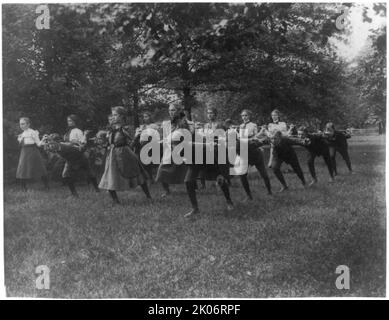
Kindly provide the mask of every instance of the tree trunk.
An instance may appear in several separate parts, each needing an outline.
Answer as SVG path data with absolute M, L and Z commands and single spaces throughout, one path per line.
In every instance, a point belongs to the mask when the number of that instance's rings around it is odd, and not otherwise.
M 140 124 L 139 123 L 139 97 L 138 90 L 137 90 L 133 92 L 133 123 L 135 128 L 138 128 Z
M 270 115 L 271 111 L 275 109 L 275 101 L 276 91 L 274 87 L 274 77 L 272 72 L 269 76 L 268 83 L 268 91 L 269 106 L 270 108 L 269 113 Z M 270 47 L 269 50 L 269 54 L 267 64 L 268 62 L 268 66 L 270 66 L 274 65 L 274 58 L 275 52 L 274 47 Z M 272 16 L 271 15 L 269 16 L 270 20 L 270 34 L 272 39 L 274 39 L 274 21 Z
M 184 85 L 183 86 L 183 95 L 184 95 L 183 99 L 184 109 L 188 120 L 191 120 L 191 115 L 192 99 L 191 95 L 190 78 L 189 64 L 189 59 L 185 54 L 182 59 L 182 77 Z
M 190 91 L 190 87 L 184 87 L 183 90 L 184 97 L 183 99 L 184 109 L 186 113 L 188 120 L 191 120 L 191 109 L 192 99 Z

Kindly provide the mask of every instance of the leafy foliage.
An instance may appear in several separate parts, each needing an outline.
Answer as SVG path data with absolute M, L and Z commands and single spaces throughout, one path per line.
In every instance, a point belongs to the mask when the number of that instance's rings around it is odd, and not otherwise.
M 374 123 L 378 121 L 385 122 L 386 116 L 386 33 L 386 28 L 381 28 L 373 34 L 370 38 L 372 44 L 370 50 L 360 57 L 358 63 L 352 72 L 352 78 L 354 87 L 358 89 L 357 102 L 362 113 L 362 117 L 361 122 Z
M 128 110 L 129 120 L 137 127 L 139 114 L 146 109 L 153 112 L 158 121 L 162 119 L 164 106 L 172 102 L 181 103 L 191 117 L 192 112 L 199 120 L 206 105 L 215 105 L 223 116 L 237 119 L 242 108 L 251 108 L 258 122 L 267 122 L 272 108 L 279 108 L 289 121 L 320 124 L 329 120 L 345 124 L 353 107 L 361 108 L 359 124 L 372 114 L 381 117 L 385 111 L 386 29 L 372 37 L 373 51 L 358 61 L 356 70 L 352 71 L 336 55 L 329 42 L 330 37 L 342 38 L 343 34 L 334 25 L 340 10 L 334 4 L 284 3 L 114 3 L 108 4 L 50 4 L 50 30 L 35 29 L 35 5 L 3 5 L 3 78 L 5 147 L 13 155 L 16 149 L 15 135 L 18 131 L 17 121 L 20 116 L 30 116 L 34 127 L 42 132 L 65 131 L 67 114 L 76 113 L 84 120 L 84 130 L 105 126 L 110 107 L 123 104 Z M 376 12 L 386 15 L 386 6 L 375 5 Z M 359 100 L 354 99 L 355 92 L 359 93 Z

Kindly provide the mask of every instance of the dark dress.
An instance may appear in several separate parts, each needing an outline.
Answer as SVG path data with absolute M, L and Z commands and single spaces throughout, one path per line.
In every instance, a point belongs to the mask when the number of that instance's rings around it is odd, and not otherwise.
M 153 131 L 159 132 L 158 131 L 159 128 L 157 124 L 152 123 L 150 124 L 144 124 L 138 128 L 136 129 L 138 130 L 140 129 L 142 133 L 136 136 L 132 144 L 132 148 L 139 157 L 141 157 L 141 152 L 143 147 L 144 147 L 152 141 L 152 136 L 154 133 Z M 158 168 L 158 164 L 152 162 L 148 164 L 145 164 L 142 160 L 142 164 L 148 175 L 148 179 L 154 180 L 153 177 L 153 173 L 156 168 Z M 146 134 L 149 134 L 146 141 L 141 141 L 141 134 L 145 132 L 146 130 Z M 148 155 L 150 157 L 152 157 L 152 150 L 149 150 Z M 159 161 L 161 159 L 162 155 L 162 153 L 160 153 Z
M 305 146 L 307 141 L 297 138 L 293 138 L 281 137 L 280 141 L 276 144 L 273 145 L 273 154 L 271 166 L 275 174 L 280 181 L 285 184 L 283 176 L 280 169 L 283 162 L 289 164 L 300 179 L 304 185 L 305 183 L 304 176 L 295 151 L 293 148 L 293 145 L 300 145 Z
M 32 144 L 25 144 L 23 138 L 20 143 L 21 147 L 21 151 L 20 155 L 17 169 L 16 174 L 16 179 L 33 179 L 45 177 L 47 176 L 47 171 L 45 167 L 43 159 L 41 155 L 38 147 L 36 143 Z M 35 131 L 36 135 L 38 133 Z
M 55 181 L 59 181 L 62 179 L 62 175 L 66 160 L 57 153 L 59 152 L 53 152 L 46 149 L 46 152 L 48 156 L 48 161 L 47 168 L 49 172 L 50 178 L 50 179 Z
M 208 126 L 209 131 L 206 131 L 202 139 L 197 139 L 195 135 L 194 140 L 195 144 L 192 145 L 192 160 L 190 164 L 188 164 L 188 170 L 185 179 L 187 190 L 193 208 L 198 208 L 195 191 L 196 187 L 195 180 L 199 178 L 203 180 L 209 180 L 214 181 L 216 180 L 222 191 L 225 198 L 230 205 L 232 205 L 228 184 L 229 179 L 230 167 L 231 166 L 228 161 L 228 150 L 226 145 L 222 145 L 228 141 L 225 138 L 225 131 L 221 132 L 223 137 L 221 140 L 218 136 L 219 133 L 215 133 L 215 130 L 220 129 L 224 129 L 224 127 L 218 123 L 213 123 Z M 201 163 L 196 163 L 196 158 L 198 158 L 198 154 L 199 148 L 202 148 L 202 152 L 203 160 L 200 156 Z M 224 154 L 219 158 L 218 152 L 222 151 Z M 208 156 L 210 153 L 213 153 L 213 158 Z
M 85 174 L 87 178 L 94 178 L 94 174 L 92 172 L 90 168 L 89 162 L 87 158 L 84 154 L 78 147 L 71 143 L 67 142 L 59 142 L 59 148 L 57 152 L 66 162 L 62 173 L 62 177 L 66 179 L 67 178 L 75 179 L 79 177 L 79 175 L 83 175 Z
M 131 189 L 146 182 L 147 175 L 139 159 L 130 147 L 130 136 L 126 127 L 122 126 L 112 127 L 108 133 L 109 148 L 105 164 L 105 170 L 103 175 L 99 184 L 99 188 L 109 190 L 121 191 Z
M 211 146 L 204 143 L 202 147 L 203 149 L 203 162 L 200 164 L 196 164 L 193 158 L 191 165 L 190 163 L 188 166 L 188 171 L 185 177 L 185 182 L 191 181 L 195 181 L 197 179 L 201 179 L 209 181 L 214 181 L 218 179 L 218 177 L 222 177 L 226 180 L 229 180 L 230 176 L 230 168 L 233 166 L 229 163 L 228 158 L 227 149 L 225 149 L 226 154 L 225 155 L 222 163 L 219 163 L 218 159 L 218 155 L 219 149 L 217 145 Z M 214 153 L 213 161 L 209 161 L 211 162 L 207 164 L 206 153 Z M 194 149 L 192 154 L 194 155 L 196 151 Z M 213 148 L 213 150 L 210 149 Z
M 309 139 L 310 143 L 305 146 L 309 153 L 308 158 L 308 165 L 310 173 L 313 179 L 316 179 L 316 173 L 314 163 L 315 158 L 322 156 L 325 162 L 329 172 L 330 176 L 333 177 L 333 170 L 330 156 L 329 145 L 328 140 L 324 138 L 321 134 L 312 134 L 310 133 L 305 136 Z
M 174 163 L 172 155 L 172 152 L 175 146 L 176 146 L 182 141 L 176 141 L 172 140 L 170 145 L 164 142 L 163 145 L 163 155 L 161 163 L 159 166 L 156 178 L 156 181 L 167 184 L 181 184 L 187 180 L 188 166 L 186 163 L 178 164 Z M 193 129 L 190 125 L 187 120 L 183 119 L 178 119 L 175 121 L 167 121 L 163 122 L 162 127 L 163 130 L 166 130 L 169 125 L 171 126 L 171 133 L 167 132 L 166 134 L 174 135 L 175 131 L 177 133 L 182 129 L 186 129 L 193 133 Z
M 284 162 L 292 166 L 293 167 L 298 165 L 298 159 L 295 151 L 292 145 L 305 145 L 301 139 L 301 143 L 298 139 L 292 138 L 282 137 L 279 143 L 273 145 L 273 157 L 272 168 L 280 168 L 281 164 Z
M 337 130 L 332 133 L 324 133 L 328 141 L 331 160 L 333 170 L 336 175 L 337 173 L 336 156 L 336 152 L 340 153 L 345 161 L 349 171 L 352 171 L 351 161 L 349 156 L 348 149 L 348 144 L 347 140 L 352 136 L 346 132 Z
M 64 136 L 64 142 L 60 144 L 61 147 L 58 153 L 65 161 L 62 173 L 62 178 L 69 178 L 76 179 L 78 173 L 83 174 L 84 168 L 88 176 L 90 176 L 90 169 L 89 165 L 86 165 L 87 159 L 84 153 L 86 144 L 82 141 L 77 139 L 77 143 L 76 140 L 70 141 L 70 137 L 73 130 L 80 132 L 80 128 L 72 128 L 74 127 L 68 129 Z
M 218 137 L 216 135 L 214 138 L 215 145 L 213 146 L 206 144 L 207 140 L 206 136 L 214 134 L 216 130 L 221 130 L 226 131 L 225 125 L 221 122 L 217 121 L 212 123 L 206 123 L 204 126 L 204 133 L 205 135 L 203 139 L 203 158 L 202 164 L 195 164 L 194 157 L 193 158 L 192 163 L 189 167 L 189 171 L 187 177 L 187 181 L 191 181 L 197 179 L 201 179 L 210 181 L 214 181 L 220 176 L 228 180 L 230 174 L 229 170 L 232 165 L 229 163 L 228 154 L 228 150 L 229 149 L 225 148 L 225 152 L 223 164 L 218 162 L 219 153 L 218 155 L 219 149 L 217 145 L 218 141 Z M 213 162 L 207 164 L 207 160 L 206 153 L 210 154 L 213 153 Z M 195 155 L 196 149 L 195 147 L 193 150 L 193 155 Z
M 47 176 L 47 171 L 44 165 L 44 161 L 36 144 L 32 145 L 24 145 L 22 146 L 18 165 L 16 175 L 16 179 L 35 179 Z

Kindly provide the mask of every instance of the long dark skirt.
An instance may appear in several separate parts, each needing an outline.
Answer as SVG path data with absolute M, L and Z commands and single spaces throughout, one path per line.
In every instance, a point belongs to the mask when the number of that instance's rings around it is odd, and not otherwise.
M 35 179 L 47 176 L 47 171 L 45 167 L 43 159 L 39 151 L 38 147 L 34 144 L 35 145 L 26 145 L 22 147 L 20 155 L 19 160 L 16 176 L 17 179 Z
M 216 179 L 221 176 L 228 181 L 230 174 L 230 168 L 232 167 L 232 163 L 229 162 L 227 149 L 225 152 L 225 157 L 219 160 L 218 153 L 218 147 L 214 146 L 204 145 L 203 154 L 203 164 L 195 164 L 195 156 L 192 160 L 192 164 L 188 166 L 189 170 L 186 177 L 186 181 L 191 181 L 197 179 L 212 181 L 218 180 Z M 207 159 L 206 152 L 212 152 L 214 156 L 213 157 L 213 161 L 211 160 L 212 158 L 208 159 L 209 163 L 207 163 Z M 195 149 L 192 154 L 195 155 Z M 215 148 L 212 151 L 211 148 Z
M 89 178 L 90 177 L 94 177 L 94 175 L 91 170 L 88 160 L 84 154 L 80 152 L 80 158 L 75 160 L 71 159 L 74 161 L 66 161 L 63 169 L 62 176 L 64 178 L 70 178 L 75 179 L 80 175 L 85 175 Z
M 164 148 L 162 157 L 160 165 L 159 165 L 156 177 L 156 181 L 167 184 L 184 184 L 188 170 L 188 166 L 184 163 L 180 164 L 175 164 L 172 157 L 171 152 L 168 148 Z M 170 164 L 169 162 L 170 159 Z
M 191 164 L 193 165 L 188 165 L 188 172 L 185 178 L 185 182 L 189 181 L 193 181 L 199 179 L 210 181 L 216 181 L 219 177 L 223 177 L 227 181 L 230 177 L 229 173 L 230 165 L 226 164 L 220 165 L 215 164 L 201 165 Z
M 161 163 L 159 167 L 157 172 L 156 181 L 159 182 L 170 184 L 181 184 L 185 182 L 187 173 L 188 171 L 188 166 L 185 164 L 167 164 Z

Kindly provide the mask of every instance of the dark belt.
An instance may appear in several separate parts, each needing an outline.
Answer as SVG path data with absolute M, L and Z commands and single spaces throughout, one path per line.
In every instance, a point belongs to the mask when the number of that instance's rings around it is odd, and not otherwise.
M 37 147 L 37 145 L 35 144 L 26 144 L 22 145 L 22 148 L 27 147 L 30 147 L 28 148 L 33 147 Z

